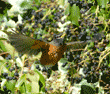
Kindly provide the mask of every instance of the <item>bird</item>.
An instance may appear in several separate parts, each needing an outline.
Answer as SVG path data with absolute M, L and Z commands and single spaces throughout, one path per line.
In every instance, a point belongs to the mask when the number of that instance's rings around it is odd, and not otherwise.
M 12 33 L 6 31 L 5 33 L 8 35 L 9 40 L 8 40 L 13 47 L 14 45 L 14 47 L 16 50 L 17 51 L 20 53 L 32 55 L 35 54 L 35 55 L 39 53 L 39 52 L 43 52 L 42 53 L 40 60 L 40 63 L 45 66 L 54 66 L 63 56 L 64 52 L 68 49 L 72 47 L 74 48 L 75 47 L 77 48 L 78 47 L 80 48 L 86 45 L 86 43 L 84 41 L 74 42 L 65 43 L 63 38 L 55 38 L 55 36 L 51 42 L 48 42 L 44 40 L 38 39 L 34 39 L 30 37 L 17 32 L 12 32 L 14 33 L 10 32 Z

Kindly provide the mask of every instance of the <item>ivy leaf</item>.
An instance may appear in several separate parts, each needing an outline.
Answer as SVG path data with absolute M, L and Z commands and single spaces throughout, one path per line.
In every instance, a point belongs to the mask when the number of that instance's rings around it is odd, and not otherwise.
M 78 20 L 80 17 L 80 11 L 78 6 L 74 5 L 73 5 L 70 10 L 70 19 L 73 24 L 78 25 L 80 24 L 78 24 Z

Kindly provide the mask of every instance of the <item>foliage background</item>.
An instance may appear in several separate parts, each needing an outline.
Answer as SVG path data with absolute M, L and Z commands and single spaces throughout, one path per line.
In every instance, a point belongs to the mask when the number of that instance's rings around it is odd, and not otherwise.
M 110 37 L 109 39 L 110 27 L 110 0 L 50 0 L 11 0 L 5 0 L 1 1 L 0 14 L 0 28 L 1 26 L 0 35 L 0 81 L 1 93 L 34 93 L 43 93 L 43 92 L 47 93 L 60 94 L 60 93 L 69 94 L 71 93 L 76 94 L 87 92 L 92 92 L 91 94 L 99 93 L 101 94 L 110 93 L 110 63 L 109 56 L 110 52 L 109 43 Z M 50 42 L 53 38 L 53 34 L 60 35 L 66 34 L 66 38 L 65 43 L 76 41 L 90 41 L 83 49 L 83 51 L 75 51 L 71 48 L 68 52 L 65 52 L 64 57 L 58 63 L 58 70 L 52 71 L 52 74 L 50 74 L 50 70 L 46 72 L 42 72 L 43 68 L 42 65 L 36 64 L 39 60 L 42 53 L 40 53 L 36 56 L 29 57 L 26 55 L 19 55 L 15 50 L 10 44 L 6 42 L 8 36 L 3 32 L 8 31 L 12 31 L 11 29 L 20 31 L 19 32 L 36 39 L 41 39 L 41 38 Z M 24 62 L 31 63 L 32 65 L 30 69 L 30 66 L 25 66 Z M 20 28 L 20 24 L 23 24 L 23 29 Z M 94 39 L 95 37 L 96 42 L 90 40 Z M 84 89 L 86 86 L 86 90 Z M 72 56 L 69 55 L 72 54 Z

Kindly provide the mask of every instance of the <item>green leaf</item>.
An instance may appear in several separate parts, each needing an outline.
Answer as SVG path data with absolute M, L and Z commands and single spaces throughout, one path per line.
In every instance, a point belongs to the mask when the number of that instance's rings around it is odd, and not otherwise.
M 12 57 L 14 53 L 15 56 L 18 56 L 18 52 L 14 50 L 16 49 L 10 44 L 5 41 L 0 41 L 0 46 L 4 52 L 9 52 Z
M 15 86 L 18 90 L 19 89 L 23 83 L 24 83 L 26 78 L 26 74 L 23 74 L 18 80 Z
M 23 82 L 19 89 L 21 93 L 26 93 L 27 91 L 26 92 L 26 87 L 24 86 L 26 86 L 24 82 Z
M 80 24 L 78 24 L 78 20 L 80 17 L 80 11 L 78 6 L 74 5 L 73 5 L 70 10 L 70 19 L 73 24 L 78 25 Z
M 31 91 L 33 93 L 39 93 L 39 87 L 38 80 L 39 82 L 39 77 L 38 73 L 34 72 L 33 71 L 30 75 L 29 73 L 25 76 L 28 76 L 26 78 L 28 79 L 31 86 L 31 90 L 28 91 Z M 30 87 L 28 83 L 27 82 L 25 83 L 27 87 L 28 84 L 28 87 L 26 88 L 26 92 L 29 87 Z
M 64 4 L 65 0 L 58 0 L 58 4 L 59 4 L 63 6 L 64 6 Z
M 0 74 L 3 72 L 8 72 L 8 69 L 7 69 L 5 64 L 6 62 L 5 58 L 4 60 L 0 60 Z
M 3 19 L 4 15 L 2 14 L 0 14 L 0 26 L 2 23 L 1 22 Z
M 110 43 L 106 46 L 109 47 L 110 47 Z
M 25 78 L 27 78 L 31 81 L 39 81 L 39 75 L 37 73 L 29 74 L 30 73 L 26 74 L 27 77 Z
M 39 71 L 35 70 L 35 72 L 37 72 L 40 78 L 39 77 L 39 82 L 40 80 L 43 85 L 41 88 L 41 91 L 44 91 L 45 90 L 44 86 L 45 88 L 45 79 Z
M 0 40 L 8 40 L 5 38 L 0 38 Z
M 7 51 L 2 41 L 0 41 L 0 45 L 1 49 L 5 52 Z
M 81 92 L 82 90 L 84 94 L 91 94 L 95 94 L 95 90 L 90 86 L 86 85 L 82 85 L 81 88 Z M 92 93 L 90 93 L 90 92 L 91 92 Z
M 99 5 L 103 7 L 101 8 L 106 8 L 106 7 L 108 0 L 97 0 L 98 4 Z
M 31 8 L 31 4 L 33 3 L 27 1 L 23 1 L 20 5 L 20 7 L 27 9 L 27 8 Z
M 32 88 L 32 93 L 39 93 L 39 86 L 38 82 L 34 81 L 33 80 L 31 84 Z
M 7 89 L 12 90 L 10 91 L 15 91 L 14 87 L 15 89 L 15 82 L 17 81 L 13 80 L 9 80 L 11 81 L 7 81 L 6 85 Z
M 70 12 L 70 4 L 67 3 L 66 6 L 67 7 L 65 11 L 65 15 L 68 15 Z
M 26 81 L 26 86 L 25 84 L 26 88 L 26 92 L 31 92 L 31 85 L 29 81 Z

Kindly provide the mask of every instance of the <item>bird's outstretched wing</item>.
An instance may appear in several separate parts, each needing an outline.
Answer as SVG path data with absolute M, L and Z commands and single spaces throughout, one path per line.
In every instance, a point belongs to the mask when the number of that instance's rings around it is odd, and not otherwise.
M 74 50 L 77 49 L 82 49 L 86 46 L 87 42 L 83 41 L 75 41 L 77 42 L 72 42 L 66 43 L 67 47 L 67 50 L 74 49 Z
M 43 46 L 47 45 L 45 44 L 47 43 L 41 40 L 37 40 L 33 39 L 30 37 L 17 33 L 4 32 L 8 35 L 9 39 L 9 43 L 10 42 L 12 46 L 14 46 L 17 51 L 21 53 L 25 53 L 30 55 L 34 54 L 38 54 L 41 50 L 43 47 Z
M 76 51 L 84 48 L 87 44 L 88 43 L 96 41 L 100 41 L 100 39 L 103 39 L 101 38 L 105 36 L 103 32 L 100 33 L 94 34 L 93 39 L 86 41 L 76 41 L 75 43 L 75 41 L 67 43 L 66 42 L 67 48 L 67 50 L 73 49 L 75 51 L 76 48 Z

